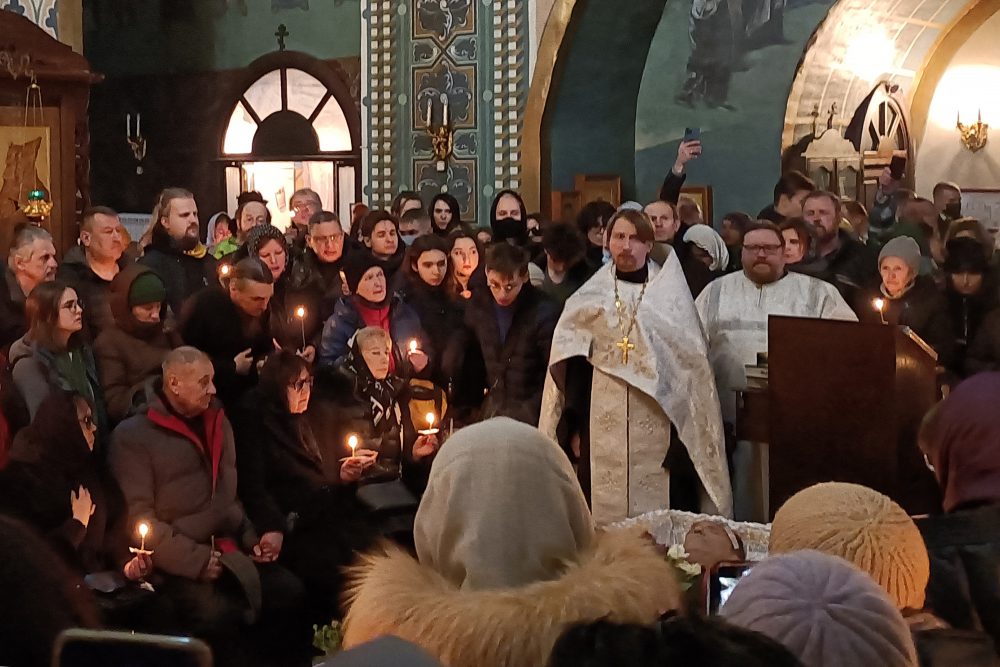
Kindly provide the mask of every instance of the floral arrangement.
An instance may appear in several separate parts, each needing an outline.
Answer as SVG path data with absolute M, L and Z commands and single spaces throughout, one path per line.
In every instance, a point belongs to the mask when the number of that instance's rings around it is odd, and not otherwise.
M 702 568 L 698 563 L 693 563 L 688 560 L 689 556 L 684 549 L 683 545 L 676 544 L 669 547 L 666 554 L 666 560 L 673 567 L 675 571 L 682 590 L 687 591 L 696 583 L 702 572 Z
M 313 646 L 317 649 L 323 652 L 324 656 L 330 656 L 340 651 L 342 647 L 343 635 L 341 623 L 335 620 L 321 627 L 313 624 L 314 635 L 313 640 Z

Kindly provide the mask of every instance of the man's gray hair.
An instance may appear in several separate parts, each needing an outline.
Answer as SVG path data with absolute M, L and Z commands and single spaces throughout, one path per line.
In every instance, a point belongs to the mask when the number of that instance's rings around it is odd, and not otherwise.
M 168 375 L 175 375 L 181 366 L 186 366 L 203 361 L 211 363 L 207 354 L 196 348 L 191 346 L 181 346 L 169 352 L 162 363 L 161 369 L 165 378 Z
M 298 197 L 306 197 L 314 200 L 321 209 L 322 207 L 322 202 L 320 197 L 317 192 L 309 188 L 301 188 L 294 192 L 289 200 L 290 205 Z
M 10 247 L 8 257 L 8 265 L 12 271 L 15 269 L 15 258 L 30 259 L 31 247 L 36 240 L 41 240 L 52 241 L 52 235 L 45 229 L 32 224 L 23 224 L 20 228 L 16 229 Z

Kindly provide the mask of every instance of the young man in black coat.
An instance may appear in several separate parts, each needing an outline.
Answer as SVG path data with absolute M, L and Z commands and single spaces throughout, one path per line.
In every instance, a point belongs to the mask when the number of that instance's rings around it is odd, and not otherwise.
M 488 249 L 486 259 L 486 275 L 489 292 L 476 292 L 466 308 L 464 329 L 456 337 L 449 351 L 446 367 L 453 377 L 457 374 L 467 348 L 480 354 L 485 363 L 487 382 L 482 417 L 505 416 L 534 425 L 538 423 L 543 388 L 547 369 L 552 336 L 558 317 L 558 307 L 529 283 L 528 270 L 529 258 L 524 250 L 508 243 L 498 243 Z
M 274 290 L 272 273 L 258 258 L 246 258 L 236 263 L 225 287 L 210 287 L 195 295 L 186 306 L 181 317 L 181 335 L 185 344 L 198 348 L 209 356 L 215 371 L 215 382 L 219 398 L 229 413 L 245 392 L 257 384 L 257 366 L 274 348 L 270 327 L 270 301 Z

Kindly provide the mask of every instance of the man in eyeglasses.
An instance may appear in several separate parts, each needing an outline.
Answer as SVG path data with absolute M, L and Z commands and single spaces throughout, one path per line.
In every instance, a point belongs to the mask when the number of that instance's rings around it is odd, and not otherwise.
M 745 367 L 756 363 L 757 353 L 767 353 L 767 326 L 769 316 L 776 315 L 857 321 L 857 317 L 834 286 L 816 278 L 785 271 L 784 238 L 775 223 L 759 221 L 747 227 L 742 248 L 742 271 L 721 277 L 710 283 L 701 293 L 695 303 L 708 341 L 709 359 L 715 376 L 722 408 L 723 420 L 730 430 L 736 419 L 736 392 L 746 387 Z M 748 515 L 746 485 L 749 481 L 748 465 L 741 466 L 742 450 L 738 447 L 734 457 L 734 510 L 738 520 Z
M 527 252 L 523 248 L 507 243 L 497 243 L 488 249 L 486 255 L 486 275 L 488 290 L 475 291 L 465 313 L 465 328 L 453 340 L 445 362 L 445 370 L 471 396 L 478 388 L 470 389 L 472 378 L 455 376 L 479 365 L 468 361 L 467 350 L 473 357 L 481 355 L 486 371 L 485 402 L 482 409 L 483 417 L 505 416 L 534 425 L 538 422 L 552 336 L 558 317 L 558 306 L 530 283 Z

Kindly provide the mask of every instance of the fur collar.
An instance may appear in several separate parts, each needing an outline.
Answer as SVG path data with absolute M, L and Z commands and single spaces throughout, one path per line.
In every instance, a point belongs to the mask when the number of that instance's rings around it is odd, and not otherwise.
M 397 547 L 386 547 L 383 553 L 365 555 L 349 572 L 344 644 L 346 649 L 388 633 L 418 644 L 448 667 L 526 667 L 546 665 L 556 639 L 571 624 L 602 619 L 624 623 L 652 623 L 661 612 L 680 607 L 680 595 L 672 568 L 640 529 L 601 533 L 593 545 L 576 563 L 568 564 L 560 579 L 535 583 L 515 589 L 472 591 L 457 589 L 436 572 L 420 564 Z

